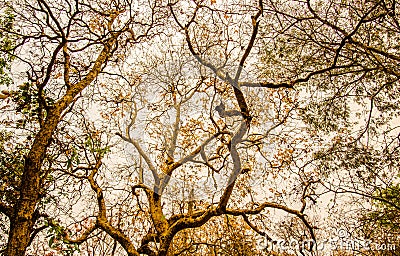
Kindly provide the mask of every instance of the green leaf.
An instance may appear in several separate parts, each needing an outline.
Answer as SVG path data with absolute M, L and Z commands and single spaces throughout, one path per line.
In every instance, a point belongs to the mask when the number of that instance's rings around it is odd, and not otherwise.
M 54 243 L 54 238 L 56 237 L 52 236 L 49 240 L 48 244 L 50 248 L 51 247 L 52 247 Z

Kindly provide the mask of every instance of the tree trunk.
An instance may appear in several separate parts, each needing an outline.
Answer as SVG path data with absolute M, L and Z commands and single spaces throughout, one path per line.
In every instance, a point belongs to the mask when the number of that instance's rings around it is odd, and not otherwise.
M 79 82 L 71 86 L 66 93 L 54 106 L 49 112 L 44 124 L 37 134 L 24 164 L 24 170 L 21 178 L 20 189 L 20 196 L 14 208 L 14 211 L 10 219 L 10 227 L 7 247 L 3 256 L 23 256 L 29 244 L 31 234 L 36 220 L 35 216 L 36 206 L 40 199 L 41 187 L 41 174 L 42 164 L 45 157 L 48 146 L 55 130 L 60 120 L 62 112 L 71 104 L 75 97 L 93 81 L 97 77 L 101 70 L 103 65 L 107 60 L 110 54 L 112 48 L 121 32 L 115 32 L 112 36 L 104 45 L 103 49 L 98 56 L 90 72 Z
M 56 111 L 50 113 L 43 127 L 36 136 L 33 144 L 24 164 L 24 170 L 21 178 L 20 189 L 20 196 L 14 208 L 14 211 L 10 220 L 10 228 L 8 242 L 4 256 L 23 256 L 29 243 L 31 234 L 36 219 L 34 215 L 36 210 L 36 206 L 40 199 L 39 198 L 41 191 L 41 184 L 40 180 L 41 176 L 41 168 L 49 142 L 58 123 L 61 112 L 61 109 L 56 109 Z

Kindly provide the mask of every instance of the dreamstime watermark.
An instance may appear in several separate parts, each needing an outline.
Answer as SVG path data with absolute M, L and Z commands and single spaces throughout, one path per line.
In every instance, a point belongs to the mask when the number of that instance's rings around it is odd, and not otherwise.
M 351 238 L 348 233 L 345 229 L 338 229 L 336 235 L 334 236 L 317 242 L 317 241 L 309 239 L 305 240 L 297 240 L 293 239 L 289 240 L 279 239 L 275 240 L 265 239 L 257 242 L 258 246 L 265 252 L 272 252 L 270 251 L 279 252 L 305 252 L 340 251 L 351 251 L 355 252 L 368 251 L 396 251 L 396 244 L 388 243 L 379 243 L 366 239 L 355 238 Z

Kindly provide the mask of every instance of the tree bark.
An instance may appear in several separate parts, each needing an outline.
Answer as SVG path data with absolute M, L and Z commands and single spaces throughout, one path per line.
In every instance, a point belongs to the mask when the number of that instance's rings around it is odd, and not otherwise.
M 35 215 L 37 205 L 40 200 L 41 186 L 42 165 L 51 139 L 60 119 L 62 112 L 71 104 L 75 97 L 97 77 L 109 57 L 111 52 L 120 33 L 118 33 L 113 33 L 112 37 L 105 43 L 103 48 L 96 60 L 92 68 L 85 78 L 80 81 L 69 88 L 66 93 L 54 106 L 49 112 L 43 126 L 36 136 L 32 146 L 25 160 L 23 173 L 21 178 L 20 189 L 20 196 L 17 201 L 10 219 L 10 228 L 7 247 L 3 256 L 24 256 L 29 243 L 31 234 L 36 220 Z
M 51 118 L 47 119 L 46 124 L 37 135 L 30 151 L 25 161 L 23 174 L 21 179 L 20 190 L 20 197 L 18 200 L 10 220 L 10 229 L 7 247 L 5 253 L 6 256 L 23 256 L 29 243 L 32 230 L 35 223 L 35 219 L 34 214 L 36 210 L 36 206 L 39 201 L 39 196 L 41 192 L 40 172 L 41 168 L 49 141 L 58 123 L 58 116 L 54 116 Z

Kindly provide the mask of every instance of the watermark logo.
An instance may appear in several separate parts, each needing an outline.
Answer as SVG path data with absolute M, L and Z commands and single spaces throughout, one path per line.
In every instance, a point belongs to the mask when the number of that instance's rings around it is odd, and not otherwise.
M 279 239 L 275 240 L 265 239 L 258 241 L 259 248 L 264 252 L 284 252 L 293 253 L 298 252 L 307 253 L 313 256 L 315 252 L 319 252 L 319 255 L 324 255 L 332 251 L 346 251 L 350 252 L 375 251 L 396 251 L 396 244 L 386 243 L 377 243 L 367 239 L 357 238 L 353 238 L 347 230 L 341 228 L 336 230 L 336 234 L 329 238 L 318 241 L 308 239 L 306 240 L 299 240 L 293 239 L 289 240 Z

